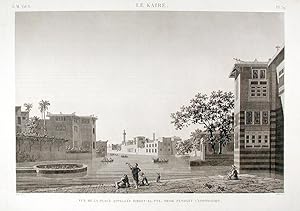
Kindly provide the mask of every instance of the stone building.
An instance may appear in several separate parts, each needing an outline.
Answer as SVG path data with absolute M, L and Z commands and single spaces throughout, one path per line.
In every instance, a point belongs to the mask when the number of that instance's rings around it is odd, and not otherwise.
M 272 63 L 272 61 L 266 62 L 258 62 L 257 60 L 250 62 L 238 61 L 234 66 L 229 78 L 235 78 L 235 98 L 234 121 L 234 164 L 241 170 L 278 170 L 277 166 L 281 161 L 276 161 L 277 158 L 283 159 L 283 141 L 278 140 L 278 110 L 281 106 L 278 90 L 278 83 L 276 69 Z
M 109 141 L 104 141 L 98 140 L 100 141 L 96 141 L 96 157 L 103 157 L 107 156 L 107 142 Z
M 278 90 L 279 100 L 277 101 L 276 116 L 276 135 L 275 156 L 275 170 L 278 171 L 283 172 L 284 164 L 284 156 L 283 158 L 284 152 L 284 99 L 284 46 L 279 49 L 272 59 L 270 60 L 268 64 L 268 68 L 272 71 L 276 71 L 277 75 Z
M 23 111 L 21 110 L 21 106 L 15 106 L 15 121 L 16 129 L 16 133 L 24 132 L 26 126 L 26 122 L 29 120 L 29 112 L 25 111 Z
M 93 115 L 89 116 L 78 116 L 74 113 L 70 114 L 54 114 L 48 113 L 46 116 L 50 118 L 46 120 L 47 135 L 51 137 L 53 136 L 58 138 L 62 138 L 68 140 L 68 146 L 72 148 L 81 148 L 86 150 L 90 150 L 95 149 L 96 145 L 96 122 L 97 118 Z
M 158 139 L 147 143 L 145 145 L 145 154 L 150 155 L 162 156 L 175 155 L 176 153 L 176 143 L 181 141 L 181 138 L 179 137 L 162 137 Z

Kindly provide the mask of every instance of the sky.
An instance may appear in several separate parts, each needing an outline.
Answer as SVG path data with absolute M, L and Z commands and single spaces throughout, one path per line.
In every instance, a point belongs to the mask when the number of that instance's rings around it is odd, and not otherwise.
M 177 111 L 182 105 L 187 105 L 190 99 L 199 92 L 207 94 L 215 90 L 234 91 L 234 81 L 228 77 L 234 64 L 233 58 L 251 61 L 255 60 L 266 61 L 276 53 L 276 46 L 284 44 L 284 17 L 282 13 L 197 12 L 153 12 L 104 11 L 100 12 L 16 12 L 15 47 L 16 51 L 15 60 L 16 105 L 21 105 L 32 102 L 33 106 L 30 116 L 41 116 L 38 110 L 38 102 L 42 99 L 50 101 L 49 113 L 71 113 L 76 112 L 77 115 L 94 115 L 98 116 L 96 132 L 97 140 L 108 140 L 112 143 L 121 143 L 124 128 L 127 134 L 127 139 L 131 139 L 136 136 L 145 136 L 151 138 L 153 133 L 158 137 L 175 135 L 185 139 L 189 137 L 191 132 L 200 126 L 193 126 L 177 131 L 171 123 L 170 113 Z

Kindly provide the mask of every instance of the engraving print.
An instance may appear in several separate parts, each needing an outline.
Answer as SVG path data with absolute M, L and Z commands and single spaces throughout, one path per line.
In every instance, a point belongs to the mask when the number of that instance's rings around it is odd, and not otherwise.
M 268 12 L 160 11 L 83 11 L 77 12 L 57 11 L 31 12 L 15 12 L 15 57 L 16 101 L 15 109 L 16 147 L 16 192 L 21 193 L 163 193 L 279 193 L 284 192 L 284 29 L 284 14 Z

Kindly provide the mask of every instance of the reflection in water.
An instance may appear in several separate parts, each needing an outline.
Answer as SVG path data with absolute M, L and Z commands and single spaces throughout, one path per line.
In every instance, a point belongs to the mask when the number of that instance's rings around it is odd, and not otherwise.
M 204 166 L 190 167 L 188 159 L 179 158 L 172 156 L 166 158 L 170 161 L 167 163 L 152 163 L 152 156 L 136 155 L 128 155 L 127 159 L 120 156 L 110 156 L 115 160 L 112 162 L 101 162 L 102 158 L 95 158 L 91 160 L 70 160 L 58 161 L 62 163 L 82 163 L 88 165 L 88 171 L 83 173 L 69 174 L 46 175 L 36 176 L 36 174 L 17 174 L 17 186 L 19 189 L 26 188 L 26 185 L 30 184 L 34 184 L 35 187 L 55 187 L 71 185 L 100 184 L 111 184 L 120 179 L 123 174 L 127 174 L 132 184 L 132 178 L 130 168 L 126 165 L 126 161 L 131 164 L 138 163 L 140 168 L 146 175 L 149 181 L 156 181 L 157 173 L 161 173 L 161 180 L 171 179 L 190 178 L 205 176 L 226 175 L 230 168 L 229 166 Z M 262 176 L 271 177 L 270 173 L 252 172 L 250 173 Z M 32 166 L 40 163 L 27 163 L 26 166 Z M 42 162 L 45 163 L 57 163 L 57 161 Z M 240 173 L 246 173 L 245 171 Z

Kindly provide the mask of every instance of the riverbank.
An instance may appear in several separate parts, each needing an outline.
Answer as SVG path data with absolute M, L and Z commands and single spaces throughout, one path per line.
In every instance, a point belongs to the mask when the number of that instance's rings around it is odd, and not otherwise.
M 19 192 L 36 192 L 59 193 L 283 193 L 284 184 L 282 179 L 278 179 L 262 177 L 256 176 L 257 175 L 241 174 L 239 180 L 229 180 L 224 176 L 219 175 L 215 176 L 200 177 L 196 178 L 183 179 L 163 180 L 159 183 L 151 181 L 149 186 L 143 186 L 138 189 L 134 189 L 133 187 L 127 188 L 116 189 L 113 185 L 106 185 L 102 184 L 94 185 L 80 185 L 63 187 L 34 189 L 18 191 Z

